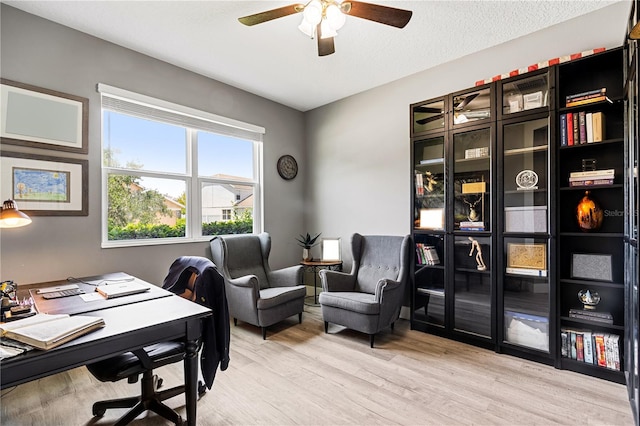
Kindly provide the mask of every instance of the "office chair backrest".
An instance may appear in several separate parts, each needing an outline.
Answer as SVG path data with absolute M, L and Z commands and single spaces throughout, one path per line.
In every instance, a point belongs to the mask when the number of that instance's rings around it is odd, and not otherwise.
M 175 294 L 201 304 L 206 305 L 206 301 L 203 292 L 203 285 L 202 274 L 208 268 L 215 268 L 215 264 L 207 258 L 195 256 L 183 256 L 178 258 L 173 262 L 163 283 L 163 288 L 170 291 Z

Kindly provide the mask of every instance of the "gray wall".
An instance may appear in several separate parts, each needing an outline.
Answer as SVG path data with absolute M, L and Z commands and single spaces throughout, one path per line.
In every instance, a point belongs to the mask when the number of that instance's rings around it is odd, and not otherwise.
M 265 228 L 273 237 L 272 267 L 295 264 L 300 258 L 300 250 L 293 240 L 301 232 L 322 232 L 323 236 L 343 237 L 343 255 L 346 269 L 351 265 L 346 248 L 349 235 L 353 232 L 368 234 L 405 234 L 410 232 L 410 196 L 411 174 L 409 136 L 409 104 L 473 86 L 475 81 L 554 57 L 603 46 L 609 48 L 622 45 L 625 28 L 606 28 L 613 10 L 629 9 L 629 3 L 622 2 L 546 30 L 408 77 L 303 114 L 275 103 L 142 55 L 2 5 L 0 64 L 2 77 L 90 98 L 90 204 L 88 217 L 38 217 L 30 227 L 0 231 L 0 276 L 24 283 L 118 270 L 123 270 L 154 282 L 160 282 L 169 263 L 178 255 L 207 255 L 207 243 L 112 249 L 100 249 L 99 98 L 94 85 L 101 82 L 265 127 L 264 157 L 265 165 Z M 300 164 L 300 175 L 291 182 L 281 181 L 274 168 L 277 157 L 286 153 L 294 155 Z
M 620 16 L 620 11 L 629 10 L 630 3 L 622 2 L 539 32 L 419 73 L 305 113 L 309 171 L 308 182 L 309 205 L 315 207 L 305 220 L 307 228 L 328 236 L 341 237 L 345 242 L 353 231 L 363 234 L 408 234 L 411 230 L 410 200 L 413 168 L 410 162 L 409 104 L 472 87 L 477 81 L 559 56 L 580 52 L 598 47 L 614 48 L 623 44 L 626 29 L 602 24 L 612 22 L 611 16 Z M 351 260 L 343 242 L 343 258 L 347 269 Z
M 265 127 L 264 146 L 264 229 L 271 233 L 274 248 L 271 258 L 272 267 L 280 267 L 296 263 L 301 257 L 301 250 L 293 239 L 304 230 L 303 200 L 305 183 L 304 172 L 292 181 L 282 181 L 275 169 L 276 160 L 283 154 L 291 154 L 298 160 L 301 170 L 306 170 L 304 147 L 304 118 L 300 112 L 229 86 L 7 6 L 3 4 L 1 8 L 0 40 L 0 75 L 4 78 L 89 98 L 89 156 L 69 154 L 46 150 L 3 145 L 3 150 L 89 159 L 89 215 L 85 217 L 57 217 L 35 216 L 32 225 L 22 228 L 0 230 L 0 276 L 23 284 L 115 271 L 124 271 L 160 285 L 171 262 L 180 255 L 195 255 L 208 256 L 208 242 L 140 247 L 101 249 L 100 138 L 100 98 L 95 85 L 100 82 L 220 115 Z

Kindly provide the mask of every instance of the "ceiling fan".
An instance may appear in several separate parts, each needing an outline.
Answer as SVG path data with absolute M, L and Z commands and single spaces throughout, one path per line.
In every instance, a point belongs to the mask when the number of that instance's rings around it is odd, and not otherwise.
M 335 53 L 334 38 L 337 34 L 337 30 L 341 28 L 345 21 L 347 15 L 358 17 L 402 29 L 409 21 L 412 15 L 411 11 L 359 1 L 341 0 L 312 0 L 305 4 L 294 4 L 242 17 L 238 19 L 244 25 L 251 26 L 297 13 L 303 13 L 303 20 L 298 28 L 309 37 L 317 39 L 319 57 Z

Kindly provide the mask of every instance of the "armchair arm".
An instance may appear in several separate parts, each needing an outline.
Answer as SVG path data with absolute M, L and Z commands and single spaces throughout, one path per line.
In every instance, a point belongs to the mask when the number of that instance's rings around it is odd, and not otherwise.
M 382 304 L 385 297 L 389 297 L 393 294 L 400 290 L 401 290 L 402 284 L 401 282 L 389 279 L 382 279 L 377 282 L 375 293 L 375 299 L 378 303 Z
M 259 285 L 257 277 L 254 275 L 247 275 L 245 276 L 226 280 L 230 284 L 226 290 L 228 299 L 248 299 L 252 301 L 251 306 L 256 306 L 259 298 Z
M 290 287 L 302 284 L 303 282 L 303 267 L 300 265 L 296 265 L 294 266 L 288 267 L 273 271 L 270 271 L 267 278 L 271 287 Z
M 353 291 L 355 284 L 355 276 L 349 273 L 334 271 L 326 269 L 319 270 L 319 274 L 323 291 Z

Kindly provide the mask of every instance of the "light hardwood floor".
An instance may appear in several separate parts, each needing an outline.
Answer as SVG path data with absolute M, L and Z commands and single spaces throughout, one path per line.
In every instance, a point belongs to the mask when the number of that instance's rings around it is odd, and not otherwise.
M 205 425 L 560 425 L 634 425 L 624 386 L 561 370 L 411 330 L 408 321 L 400 320 L 394 332 L 386 331 L 376 336 L 376 347 L 371 350 L 367 336 L 330 324 L 329 334 L 324 334 L 319 308 L 306 306 L 302 324 L 298 325 L 296 317 L 270 328 L 266 342 L 262 340 L 259 329 L 242 323 L 231 327 L 231 361 L 227 371 L 218 371 L 214 386 L 198 403 L 198 424 Z M 1 425 L 109 425 L 122 414 L 122 410 L 108 411 L 104 418 L 92 419 L 91 406 L 94 401 L 131 395 L 139 392 L 139 384 L 116 383 L 103 384 L 92 378 L 84 367 L 2 391 L 0 421 Z M 157 370 L 168 387 L 180 383 L 182 376 L 181 363 Z M 168 424 L 153 414 L 145 415 L 134 421 L 135 426 Z M 168 404 L 184 413 L 184 400 L 182 396 L 169 400 Z

